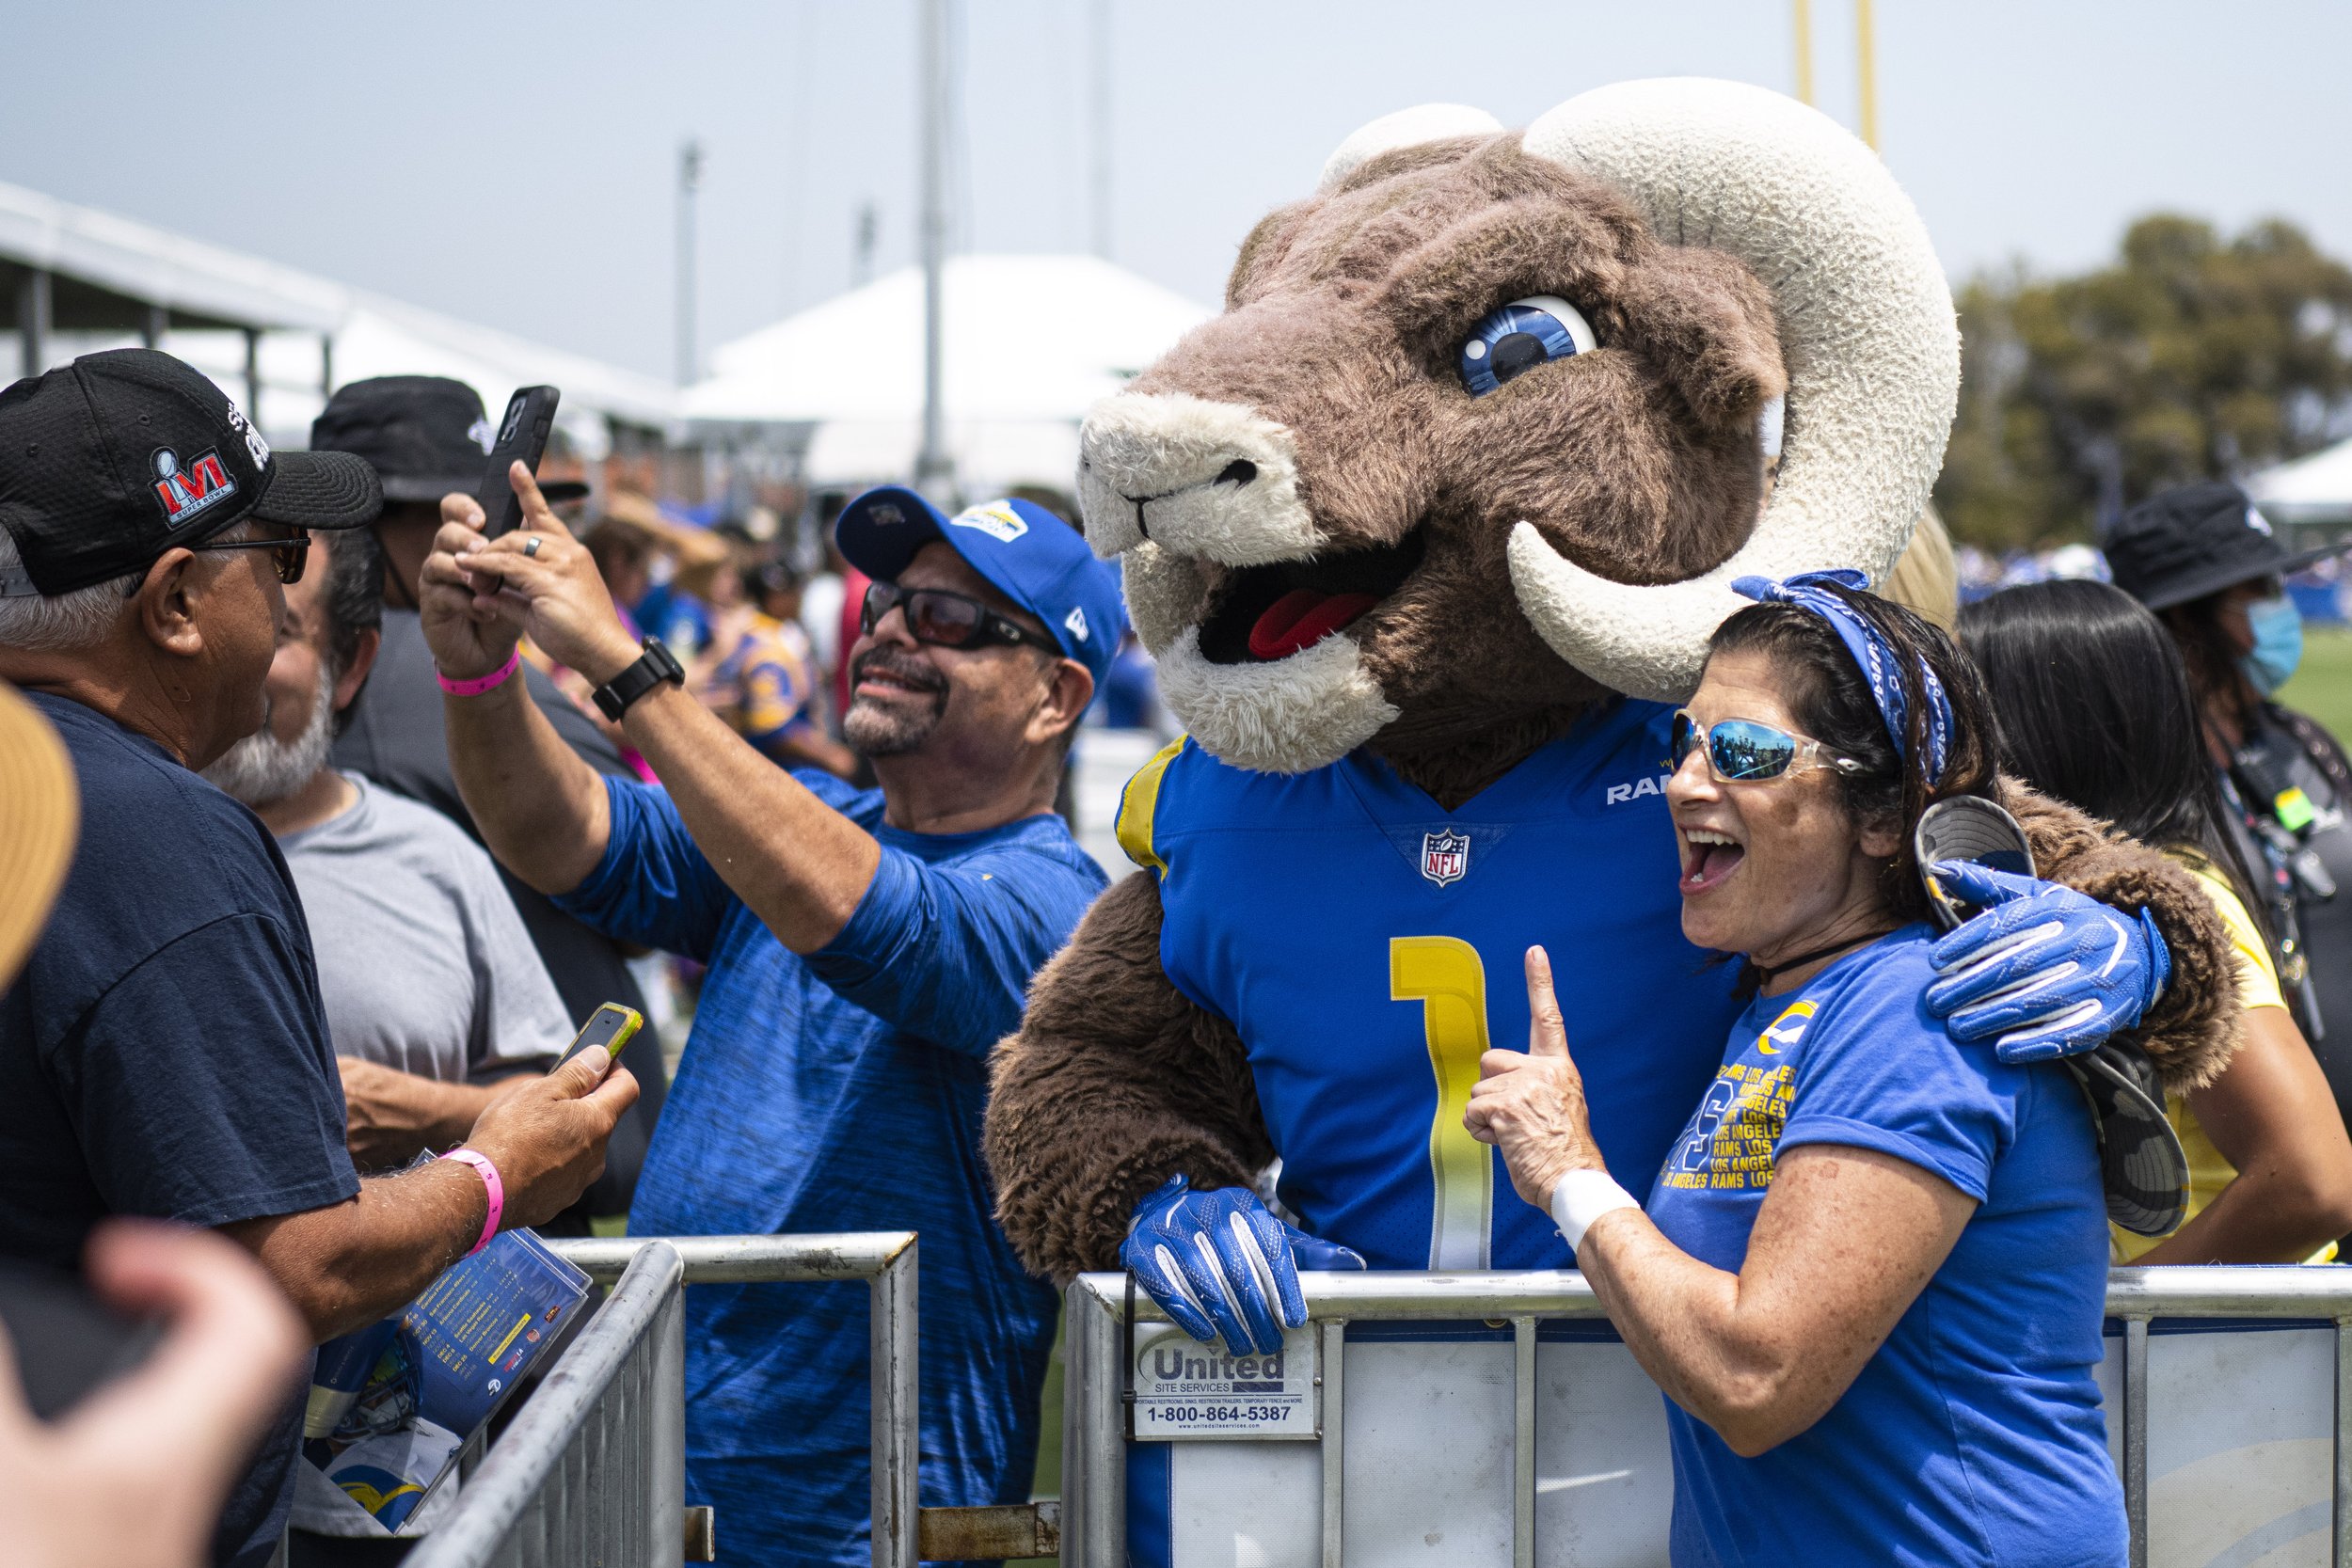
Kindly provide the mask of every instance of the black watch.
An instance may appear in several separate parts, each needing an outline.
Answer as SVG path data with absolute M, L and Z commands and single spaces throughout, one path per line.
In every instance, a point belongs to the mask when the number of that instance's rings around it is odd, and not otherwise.
M 683 686 L 685 671 L 660 639 L 647 635 L 643 641 L 643 656 L 592 693 L 596 705 L 608 720 L 617 724 L 628 707 L 664 680 Z

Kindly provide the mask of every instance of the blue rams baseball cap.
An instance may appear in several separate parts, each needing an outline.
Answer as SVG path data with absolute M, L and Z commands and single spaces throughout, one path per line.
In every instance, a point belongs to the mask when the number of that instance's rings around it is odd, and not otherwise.
M 893 583 L 923 546 L 942 541 L 1007 597 L 1045 624 L 1066 656 L 1086 665 L 1099 689 L 1115 655 L 1126 621 L 1120 588 L 1110 568 L 1095 558 L 1081 533 L 1049 511 L 1020 499 L 984 501 L 950 516 L 911 488 L 890 485 L 864 492 L 844 508 L 836 524 L 836 540 L 844 559 L 875 580 Z

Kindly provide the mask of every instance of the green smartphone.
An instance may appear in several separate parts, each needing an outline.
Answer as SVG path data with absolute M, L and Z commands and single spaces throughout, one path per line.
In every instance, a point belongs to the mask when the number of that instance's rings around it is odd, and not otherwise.
M 627 1043 L 643 1025 L 643 1016 L 634 1009 L 618 1004 L 607 1003 L 599 1006 L 579 1032 L 575 1039 L 548 1071 L 556 1070 L 587 1048 L 603 1045 L 616 1061 Z

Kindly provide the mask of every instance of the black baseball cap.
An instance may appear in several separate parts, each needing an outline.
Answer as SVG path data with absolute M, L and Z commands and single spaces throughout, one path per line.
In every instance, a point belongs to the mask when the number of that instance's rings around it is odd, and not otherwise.
M 363 527 L 380 511 L 381 496 L 374 473 L 360 460 L 336 452 L 273 452 L 250 420 L 203 374 L 170 355 L 144 348 L 94 353 L 0 390 L 0 519 L 16 546 L 24 570 L 0 580 L 0 596 L 55 596 L 147 568 L 167 550 L 205 541 L 249 518 L 313 531 Z
M 386 499 L 393 501 L 437 501 L 453 491 L 473 496 L 483 482 L 485 462 L 495 434 L 480 396 L 468 383 L 433 375 L 394 375 L 351 382 L 336 391 L 312 425 L 310 444 L 314 450 L 345 452 L 364 458 L 378 473 Z M 540 488 L 551 504 L 585 496 L 588 486 L 577 481 L 548 481 Z
M 2247 581 L 2287 574 L 2352 547 L 2352 540 L 2289 553 L 2277 540 L 2272 527 L 2239 486 L 2226 482 L 2207 482 L 2165 490 L 2123 513 L 2102 545 L 2115 583 L 2153 610 L 2190 602 Z

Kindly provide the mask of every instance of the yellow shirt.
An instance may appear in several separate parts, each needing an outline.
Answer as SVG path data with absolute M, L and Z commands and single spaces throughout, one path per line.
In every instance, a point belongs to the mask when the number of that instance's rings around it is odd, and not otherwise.
M 2248 1012 L 2259 1007 L 2285 1007 L 2274 963 L 2257 926 L 2224 875 L 2209 862 L 2192 851 L 2174 849 L 2167 854 L 2199 879 L 2228 931 L 2235 954 L 2242 1008 Z M 2168 1117 L 2180 1140 L 2188 1164 L 2189 1188 L 2185 1223 L 2208 1206 L 2239 1173 L 2209 1138 L 2184 1096 L 2174 1092 L 2167 1098 Z M 2159 1244 L 2163 1238 L 2146 1237 L 2111 1226 L 2111 1255 L 2117 1262 L 2130 1262 Z M 2305 1261 L 2312 1263 L 2332 1262 L 2336 1252 L 2332 1242 Z

